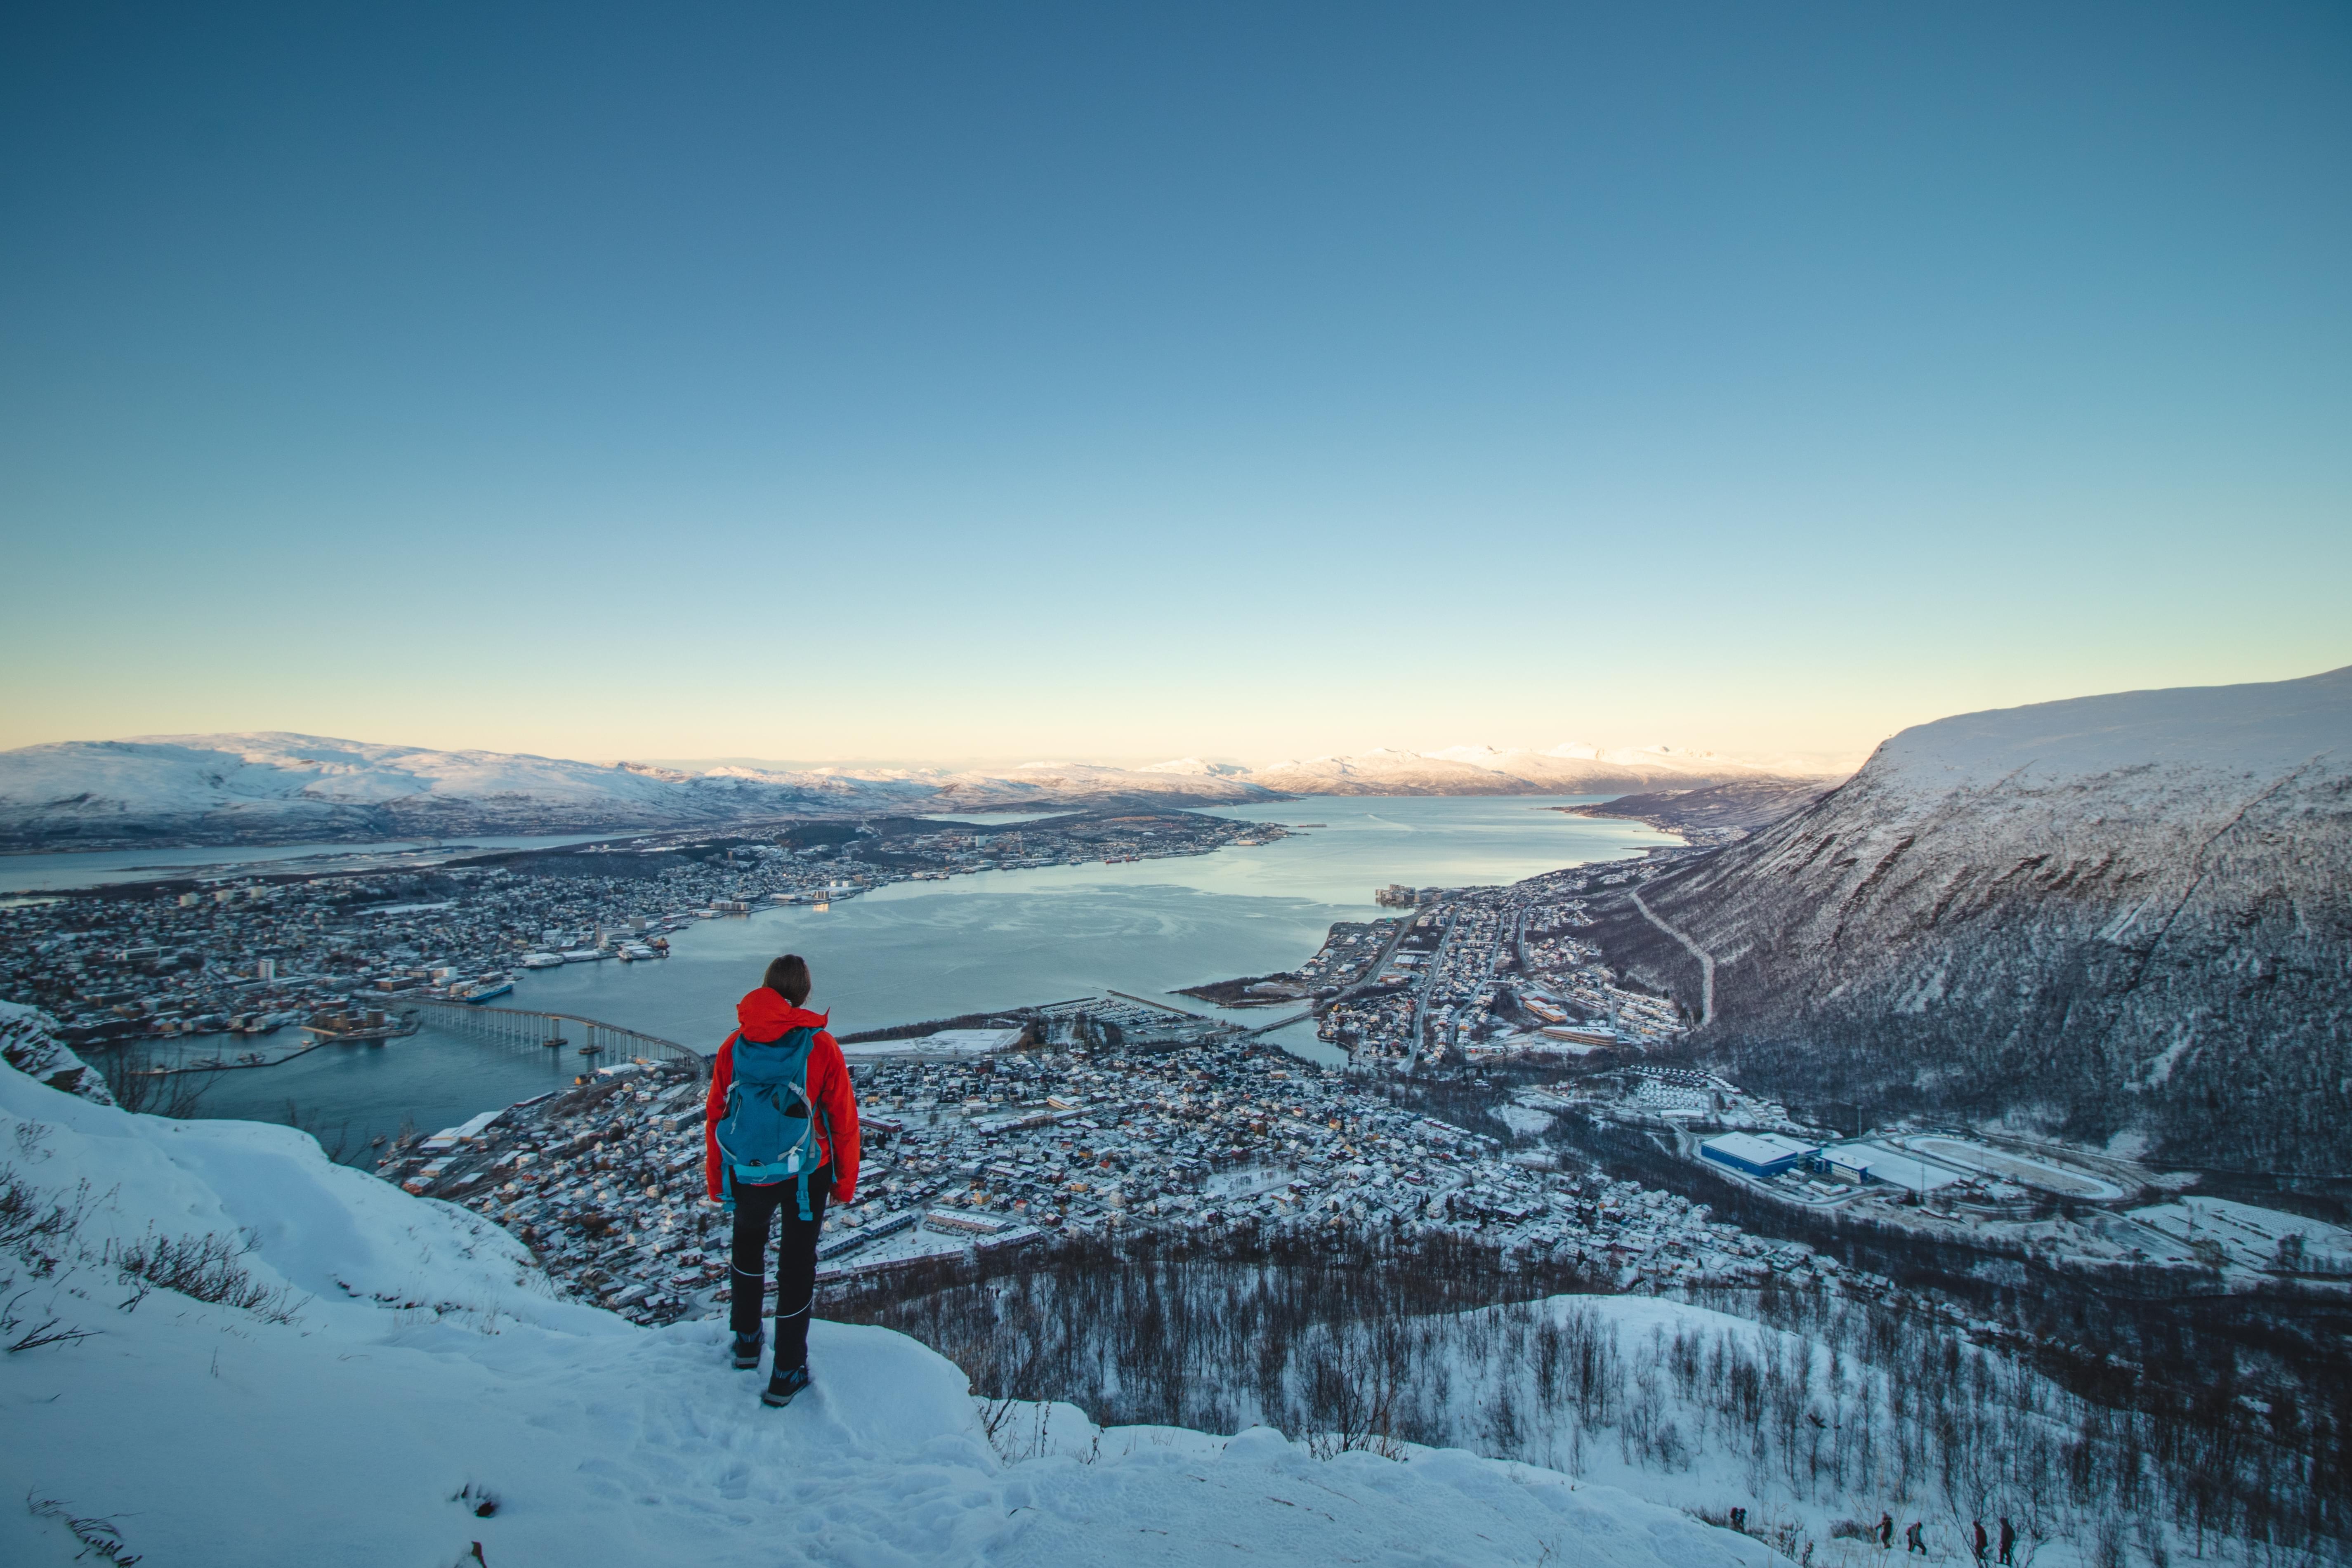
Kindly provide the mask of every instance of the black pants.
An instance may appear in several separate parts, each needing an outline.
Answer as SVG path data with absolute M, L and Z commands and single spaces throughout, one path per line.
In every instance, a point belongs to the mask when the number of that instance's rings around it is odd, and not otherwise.
M 800 1219 L 797 1179 L 766 1185 L 736 1185 L 731 1249 L 730 1322 L 737 1335 L 755 1334 L 760 1329 L 767 1247 L 773 1220 L 781 1218 L 782 1236 L 777 1253 L 774 1367 L 787 1371 L 805 1364 L 808 1322 L 813 1301 L 818 1241 L 830 1183 L 829 1163 L 809 1175 L 810 1220 Z

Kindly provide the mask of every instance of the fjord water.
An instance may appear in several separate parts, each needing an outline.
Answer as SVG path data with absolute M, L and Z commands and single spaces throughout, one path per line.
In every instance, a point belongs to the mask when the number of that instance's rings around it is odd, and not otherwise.
M 1555 808 L 1583 798 L 1517 797 L 1318 798 L 1216 811 L 1231 819 L 1313 826 L 1270 845 L 1168 859 L 1000 872 L 888 886 L 819 911 L 803 905 L 702 921 L 672 936 L 673 956 L 664 962 L 580 963 L 518 974 L 515 994 L 494 1004 L 578 1015 L 630 1026 L 709 1052 L 732 1027 L 734 1006 L 775 954 L 795 951 L 809 959 L 818 988 L 811 1002 L 841 1033 L 1115 990 L 1207 1012 L 1206 1005 L 1164 994 L 1207 981 L 1287 969 L 1312 954 L 1331 921 L 1377 918 L 1373 890 L 1392 881 L 1423 887 L 1503 883 L 1562 867 L 1636 854 L 1677 840 L 1638 824 L 1570 816 Z M 311 1123 L 368 1136 L 393 1130 L 406 1116 L 428 1130 L 568 1082 L 583 1063 L 574 1052 L 500 1046 L 434 1027 L 380 1047 L 331 1046 L 279 1068 L 218 1074 L 203 1102 L 203 1115 L 281 1119 L 290 1100 Z M 1281 1016 L 1255 1010 L 1241 1016 L 1263 1024 Z

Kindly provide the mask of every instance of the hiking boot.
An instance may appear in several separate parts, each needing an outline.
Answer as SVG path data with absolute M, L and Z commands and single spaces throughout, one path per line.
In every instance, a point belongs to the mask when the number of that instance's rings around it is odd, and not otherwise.
M 796 1395 L 810 1386 L 812 1380 L 806 1366 L 788 1370 L 777 1370 L 761 1397 L 761 1405 L 779 1408 L 788 1405 Z
M 735 1334 L 732 1342 L 732 1363 L 736 1369 L 753 1369 L 759 1364 L 762 1353 L 763 1344 L 761 1333 L 756 1332 L 749 1334 Z

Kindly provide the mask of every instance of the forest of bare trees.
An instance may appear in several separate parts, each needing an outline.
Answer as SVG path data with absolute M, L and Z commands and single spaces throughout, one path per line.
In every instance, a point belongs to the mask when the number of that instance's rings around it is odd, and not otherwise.
M 960 1363 L 982 1397 L 1073 1403 L 1101 1425 L 1166 1424 L 1224 1432 L 1269 1424 L 1323 1450 L 1447 1445 L 1589 1476 L 1633 1471 L 1711 1517 L 1745 1505 L 1748 1527 L 1804 1561 L 1843 1557 L 1884 1512 L 1923 1521 L 1948 1544 L 1977 1521 L 2011 1521 L 2021 1563 L 2056 1542 L 2090 1563 L 2347 1561 L 2347 1403 L 2301 1412 L 2257 1408 L 2221 1384 L 2204 1399 L 2135 1398 L 2126 1381 L 2085 1393 L 2023 1359 L 1971 1343 L 1932 1313 L 1812 1290 L 1738 1290 L 1669 1304 L 1610 1297 L 1605 1284 L 1551 1264 L 1528 1264 L 1456 1234 L 1071 1242 L 1000 1270 L 976 1260 L 945 1261 L 835 1289 L 825 1313 L 906 1331 Z

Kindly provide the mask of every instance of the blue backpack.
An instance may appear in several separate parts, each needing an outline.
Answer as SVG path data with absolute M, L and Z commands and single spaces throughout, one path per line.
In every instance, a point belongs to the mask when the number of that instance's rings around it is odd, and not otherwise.
M 731 1080 L 721 1117 L 713 1131 L 721 1157 L 722 1202 L 731 1210 L 734 1184 L 767 1185 L 797 1178 L 800 1218 L 813 1219 L 808 1178 L 825 1160 L 815 1124 L 819 1114 L 807 1088 L 808 1066 L 816 1030 L 801 1026 L 772 1042 L 757 1042 L 739 1035 L 734 1042 Z

